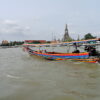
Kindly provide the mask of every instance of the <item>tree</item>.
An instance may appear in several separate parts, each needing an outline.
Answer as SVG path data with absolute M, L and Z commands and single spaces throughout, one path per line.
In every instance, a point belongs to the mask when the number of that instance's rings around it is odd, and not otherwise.
M 84 37 L 85 40 L 90 39 L 92 39 L 97 38 L 90 33 L 87 33 Z
M 35 41 L 32 43 L 36 44 L 40 44 L 40 41 Z

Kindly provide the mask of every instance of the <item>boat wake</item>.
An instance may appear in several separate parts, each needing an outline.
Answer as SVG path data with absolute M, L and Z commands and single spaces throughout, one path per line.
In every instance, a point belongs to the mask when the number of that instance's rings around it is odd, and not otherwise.
M 76 62 L 73 64 L 81 64 L 85 62 L 83 62 Z
M 9 75 L 5 75 L 9 78 L 11 78 L 18 79 L 22 77 L 19 77 L 11 75 L 7 74 Z

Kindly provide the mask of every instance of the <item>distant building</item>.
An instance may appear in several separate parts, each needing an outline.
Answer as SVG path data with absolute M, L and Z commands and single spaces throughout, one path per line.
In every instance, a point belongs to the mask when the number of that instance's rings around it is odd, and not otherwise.
M 69 35 L 68 28 L 67 24 L 66 23 L 65 30 L 65 31 L 62 41 L 70 41 L 71 39 Z
M 51 41 L 51 43 L 59 43 L 59 41 L 57 40 L 53 40 L 55 41 Z
M 79 34 L 77 40 L 78 42 L 80 39 Z
M 46 43 L 46 40 L 25 40 L 25 43 L 29 43 L 32 44 L 30 43 L 37 44 L 41 44 Z
M 4 45 L 8 44 L 9 42 L 7 40 L 3 40 L 2 43 Z

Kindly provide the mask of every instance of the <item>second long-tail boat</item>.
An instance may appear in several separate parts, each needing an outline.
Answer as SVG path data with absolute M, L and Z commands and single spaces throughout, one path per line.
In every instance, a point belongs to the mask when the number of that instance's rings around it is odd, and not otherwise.
M 97 43 L 93 44 L 94 43 L 90 44 L 87 43 L 91 42 L 96 42 L 100 40 L 98 39 L 92 39 L 90 40 L 76 41 L 71 42 L 67 42 L 52 44 L 24 44 L 24 50 L 26 50 L 30 55 L 34 55 L 45 58 L 45 59 L 52 60 L 69 60 L 82 62 L 86 62 L 93 63 L 100 62 L 100 53 L 96 51 L 96 49 L 92 46 L 97 45 Z M 31 49 L 31 46 L 38 46 L 42 47 L 40 46 L 56 45 L 66 45 L 69 44 L 75 47 L 76 48 L 75 51 L 71 52 L 73 53 L 68 53 L 54 52 L 49 52 L 46 50 L 35 50 Z M 85 46 L 85 50 L 88 52 L 80 52 L 77 48 L 79 45 L 80 42 L 82 46 L 83 45 Z

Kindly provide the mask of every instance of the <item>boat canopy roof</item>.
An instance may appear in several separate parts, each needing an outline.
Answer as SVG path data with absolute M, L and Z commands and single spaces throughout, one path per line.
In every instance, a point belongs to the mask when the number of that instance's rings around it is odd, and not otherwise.
M 23 46 L 46 46 L 59 45 L 64 45 L 77 43 L 84 43 L 93 42 L 100 41 L 100 39 L 96 38 L 97 39 L 91 39 L 78 41 L 65 42 L 55 43 L 43 44 L 23 44 Z

